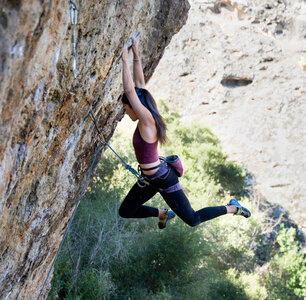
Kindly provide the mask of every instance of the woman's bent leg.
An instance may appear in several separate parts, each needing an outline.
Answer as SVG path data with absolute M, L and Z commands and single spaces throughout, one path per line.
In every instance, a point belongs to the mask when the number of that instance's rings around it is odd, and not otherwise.
M 197 211 L 194 211 L 190 204 L 190 203 L 183 190 L 179 190 L 171 193 L 162 193 L 163 198 L 174 212 L 186 223 L 191 226 L 195 226 L 201 223 L 226 214 L 227 210 L 225 206 L 208 207 L 201 209 Z
M 157 208 L 153 208 L 153 207 L 142 205 L 150 199 L 156 194 L 156 190 L 152 186 L 146 185 L 144 187 L 140 187 L 137 182 L 129 192 L 125 199 L 123 201 L 119 209 L 119 215 L 124 218 L 138 218 L 157 217 L 159 212 Z

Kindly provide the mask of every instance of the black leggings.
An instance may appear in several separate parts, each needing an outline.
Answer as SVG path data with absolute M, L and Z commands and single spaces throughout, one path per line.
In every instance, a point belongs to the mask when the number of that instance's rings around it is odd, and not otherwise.
M 173 169 L 170 169 L 165 175 L 154 179 L 149 179 L 149 184 L 142 187 L 142 186 L 138 181 L 131 189 L 119 208 L 119 215 L 124 218 L 137 218 L 158 217 L 158 209 L 143 204 L 153 197 L 159 191 L 163 198 L 172 210 L 186 223 L 191 226 L 195 226 L 201 223 L 219 216 L 226 214 L 227 210 L 225 206 L 209 207 L 204 208 L 197 211 L 194 211 L 190 204 L 188 199 L 182 189 L 177 190 L 173 192 L 167 192 L 161 191 L 177 184 L 178 184 L 178 178 Z

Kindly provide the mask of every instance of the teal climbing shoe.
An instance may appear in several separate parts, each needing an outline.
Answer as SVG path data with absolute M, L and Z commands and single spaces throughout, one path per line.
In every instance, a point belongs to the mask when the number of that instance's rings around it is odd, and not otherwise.
M 246 208 L 242 206 L 241 205 L 235 198 L 232 198 L 228 204 L 228 205 L 232 205 L 236 206 L 237 210 L 235 214 L 234 212 L 234 215 L 240 215 L 246 218 L 249 218 L 251 215 L 250 211 Z
M 164 229 L 166 226 L 167 222 L 175 217 L 176 215 L 173 211 L 169 211 L 168 210 L 167 215 L 165 218 L 161 219 L 159 219 L 159 221 L 158 225 L 159 229 Z

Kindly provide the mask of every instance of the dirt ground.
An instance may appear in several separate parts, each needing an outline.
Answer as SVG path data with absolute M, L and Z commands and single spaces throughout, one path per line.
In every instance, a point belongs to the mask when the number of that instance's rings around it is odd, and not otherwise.
M 204 120 L 219 138 L 230 159 L 242 162 L 246 169 L 253 177 L 253 188 L 261 194 L 263 199 L 279 205 L 305 233 L 306 219 L 306 120 L 305 116 L 306 102 L 306 68 L 302 60 L 306 55 L 306 1 L 243 1 L 232 2 L 228 1 L 190 1 L 191 7 L 187 23 L 179 33 L 173 38 L 147 87 L 155 97 L 164 99 L 171 109 L 178 110 L 182 114 L 184 123 L 196 118 Z

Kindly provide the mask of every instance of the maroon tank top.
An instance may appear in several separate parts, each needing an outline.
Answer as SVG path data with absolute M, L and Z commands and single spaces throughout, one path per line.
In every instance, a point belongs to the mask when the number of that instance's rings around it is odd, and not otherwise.
M 158 152 L 157 148 L 158 144 L 158 141 L 151 143 L 144 141 L 140 134 L 138 127 L 137 126 L 133 136 L 133 145 L 138 163 L 143 164 L 147 164 L 155 162 L 159 160 Z

